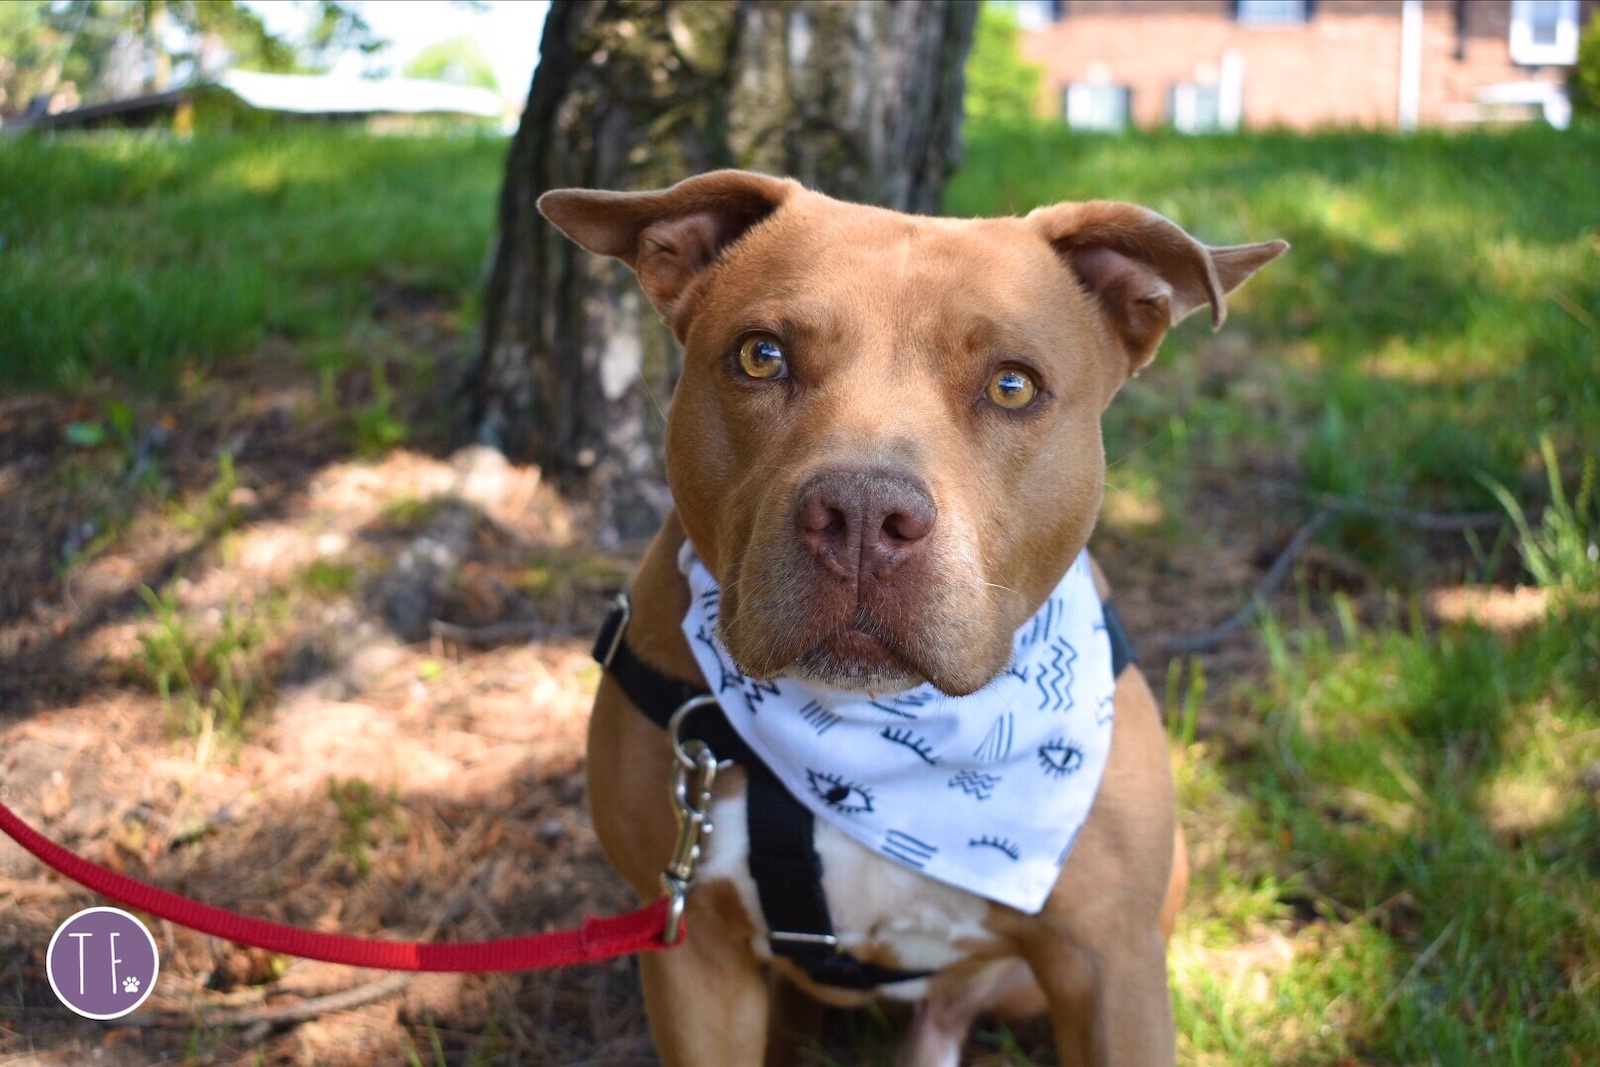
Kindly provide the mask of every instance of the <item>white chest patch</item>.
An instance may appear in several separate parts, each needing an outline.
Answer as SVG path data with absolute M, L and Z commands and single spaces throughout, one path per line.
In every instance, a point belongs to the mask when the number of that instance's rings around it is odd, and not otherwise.
M 835 934 L 844 950 L 860 956 L 881 948 L 893 952 L 900 968 L 913 971 L 936 971 L 963 958 L 965 952 L 956 944 L 977 945 L 994 937 L 981 925 L 989 904 L 981 897 L 927 878 L 864 846 L 824 820 L 815 820 L 813 842 L 823 869 L 822 881 Z M 714 801 L 711 812 L 713 827 L 696 880 L 727 880 L 735 886 L 746 912 L 758 926 L 753 948 L 759 957 L 770 959 L 772 955 L 756 886 L 748 868 L 749 843 L 744 791 Z M 897 999 L 916 1000 L 926 995 L 925 979 L 883 987 L 881 992 Z
M 895 921 L 919 928 L 951 908 L 925 886 L 927 878 L 1031 914 L 1042 908 L 1094 800 L 1111 748 L 1114 681 L 1109 635 L 1086 551 L 1068 570 L 1038 612 L 1016 631 L 1008 668 L 976 694 L 952 699 L 927 684 L 888 696 L 826 689 L 787 677 L 769 682 L 744 676 L 736 667 L 718 635 L 720 588 L 686 542 L 679 561 L 693 594 L 682 626 L 693 654 L 730 725 L 818 822 L 817 843 L 837 927 L 849 918 L 860 937 Z M 912 914 L 910 900 L 934 902 L 928 915 Z M 851 868 L 864 876 L 843 880 L 838 895 L 831 886 Z M 868 869 L 859 851 L 879 861 Z

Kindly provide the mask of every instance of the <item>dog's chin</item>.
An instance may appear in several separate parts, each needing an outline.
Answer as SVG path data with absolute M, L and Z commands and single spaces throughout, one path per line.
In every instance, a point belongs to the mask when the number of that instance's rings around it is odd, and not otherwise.
M 890 693 L 915 687 L 925 680 L 923 675 L 909 664 L 885 641 L 861 628 L 852 627 L 835 632 L 801 655 L 785 673 L 807 682 L 836 689 L 859 692 Z

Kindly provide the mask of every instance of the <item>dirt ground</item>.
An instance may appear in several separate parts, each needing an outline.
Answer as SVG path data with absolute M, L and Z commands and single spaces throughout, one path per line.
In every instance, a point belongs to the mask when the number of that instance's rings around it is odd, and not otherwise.
M 589 551 L 584 518 L 527 469 L 478 448 L 451 449 L 440 373 L 409 379 L 404 364 L 388 370 L 410 436 L 405 445 L 360 455 L 348 419 L 373 388 L 357 371 L 340 375 L 331 405 L 317 376 L 294 359 L 257 358 L 138 408 L 127 440 L 75 448 L 64 428 L 96 414 L 93 402 L 37 396 L 0 400 L 0 795 L 33 825 L 94 861 L 210 903 L 320 930 L 393 938 L 482 939 L 538 932 L 635 905 L 603 861 L 584 810 L 583 738 L 597 671 L 586 655 L 592 633 L 639 546 L 612 557 Z M 163 974 L 138 1015 L 108 1025 L 79 1019 L 57 1004 L 44 975 L 44 947 L 63 918 L 99 901 L 0 839 L 0 1063 L 83 1064 L 653 1063 L 631 961 L 538 974 L 404 977 L 268 956 L 156 921 Z M 1229 534 L 1191 547 L 1111 530 L 1096 544 L 1138 648 L 1218 622 L 1239 605 L 1294 530 L 1297 515 L 1274 504 L 1271 477 L 1238 477 L 1202 483 L 1195 522 Z M 1260 669 L 1255 638 L 1240 632 L 1206 658 L 1213 685 Z M 874 1043 L 882 1018 L 835 1018 L 827 1045 L 846 1050 Z M 461 345 L 423 309 L 398 327 L 448 356 Z M 1311 551 L 1304 565 L 1361 594 L 1362 577 Z M 304 1020 L 273 1013 L 348 989 L 364 1004 L 313 1006 Z M 984 1033 L 970 1050 L 978 1062 L 999 1062 L 998 1038 Z M 1164 691 L 1167 660 L 1145 655 L 1154 688 Z M 1016 1033 L 1024 1051 L 1048 1043 L 1042 1030 Z M 1201 730 L 1222 728 L 1212 707 Z

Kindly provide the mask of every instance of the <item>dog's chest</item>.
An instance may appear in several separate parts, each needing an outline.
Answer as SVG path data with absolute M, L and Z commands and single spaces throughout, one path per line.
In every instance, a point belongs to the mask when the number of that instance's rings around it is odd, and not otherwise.
M 897 969 L 934 972 L 967 957 L 976 948 L 996 939 L 982 924 L 989 906 L 983 898 L 933 880 L 877 854 L 822 819 L 815 820 L 814 843 L 823 870 L 822 881 L 835 934 L 842 948 L 854 955 L 883 962 L 886 953 Z M 726 879 L 736 887 L 743 906 L 758 930 L 752 944 L 758 955 L 769 959 L 772 954 L 755 884 L 748 869 L 749 842 L 745 795 L 743 791 L 714 801 L 711 812 L 714 828 L 696 879 L 704 881 Z M 884 987 L 885 994 L 917 999 L 924 995 L 925 981 Z

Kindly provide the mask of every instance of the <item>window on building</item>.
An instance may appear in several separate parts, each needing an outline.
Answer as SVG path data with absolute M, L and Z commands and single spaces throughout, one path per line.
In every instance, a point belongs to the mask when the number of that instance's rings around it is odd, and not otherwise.
M 1171 117 L 1174 128 L 1184 133 L 1197 134 L 1219 132 L 1225 129 L 1222 112 L 1222 91 L 1220 86 L 1189 83 L 1181 83 L 1173 86 L 1171 101 Z
M 1309 21 L 1312 13 L 1312 0 L 1235 0 L 1234 17 L 1241 23 L 1258 26 L 1296 25 Z
M 1047 26 L 1061 17 L 1063 10 L 1061 0 L 989 0 L 995 6 L 1011 11 L 1023 31 L 1033 31 Z
M 1573 64 L 1577 60 L 1579 1 L 1575 0 L 1513 0 L 1511 13 L 1510 52 L 1512 61 L 1518 64 L 1532 66 Z
M 1065 112 L 1068 125 L 1073 129 L 1109 132 L 1119 132 L 1127 129 L 1131 108 L 1131 92 L 1128 87 L 1110 83 L 1085 83 L 1074 83 L 1067 87 Z

